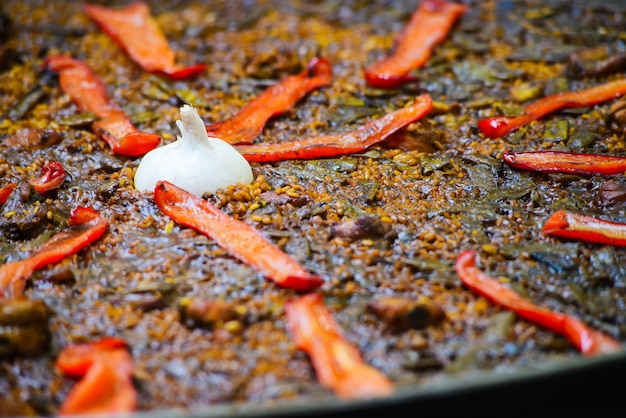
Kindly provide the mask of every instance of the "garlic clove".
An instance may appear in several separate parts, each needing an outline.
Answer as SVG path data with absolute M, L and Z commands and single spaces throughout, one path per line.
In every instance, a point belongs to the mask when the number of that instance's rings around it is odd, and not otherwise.
M 180 110 L 181 120 L 176 122 L 181 133 L 174 142 L 155 149 L 144 155 L 137 169 L 134 180 L 136 189 L 142 191 L 153 191 L 157 181 L 165 180 L 198 196 L 241 183 L 248 184 L 252 182 L 253 176 L 250 165 L 245 159 L 233 146 L 218 138 L 208 136 L 205 126 L 196 109 L 189 105 L 183 105 Z

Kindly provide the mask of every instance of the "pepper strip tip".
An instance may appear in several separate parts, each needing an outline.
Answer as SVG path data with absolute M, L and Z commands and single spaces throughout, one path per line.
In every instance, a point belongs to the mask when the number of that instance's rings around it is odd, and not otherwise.
M 559 210 L 551 215 L 544 225 L 542 231 L 545 235 L 585 241 L 594 243 L 614 245 L 622 246 L 626 246 L 626 223 L 615 222 L 575 213 L 564 210 Z
M 522 318 L 565 336 L 579 351 L 588 356 L 614 353 L 621 350 L 621 344 L 609 336 L 591 328 L 576 318 L 560 313 L 541 308 L 527 300 L 511 289 L 504 286 L 497 280 L 482 272 L 476 265 L 476 252 L 472 250 L 465 250 L 458 255 L 455 264 L 455 269 L 462 283 L 470 289 L 494 303 L 512 311 Z

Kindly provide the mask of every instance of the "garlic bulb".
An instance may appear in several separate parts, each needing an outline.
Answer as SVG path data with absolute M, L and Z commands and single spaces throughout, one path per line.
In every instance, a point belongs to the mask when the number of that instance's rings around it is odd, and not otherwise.
M 206 192 L 212 193 L 219 189 L 239 183 L 251 183 L 253 179 L 251 167 L 244 157 L 229 144 L 221 139 L 208 136 L 205 126 L 196 109 L 189 105 L 183 105 L 180 110 L 181 119 L 176 122 L 181 132 L 176 141 L 148 152 L 142 159 L 136 172 L 134 180 L 136 189 L 142 191 L 153 191 L 157 181 L 165 180 L 198 196 Z

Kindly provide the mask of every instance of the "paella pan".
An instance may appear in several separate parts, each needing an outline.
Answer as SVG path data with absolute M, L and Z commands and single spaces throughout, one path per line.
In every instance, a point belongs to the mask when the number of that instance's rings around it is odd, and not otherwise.
M 523 409 L 544 400 L 564 411 L 610 405 L 611 380 L 624 370 L 626 260 L 626 164 L 626 6 L 619 2 L 551 1 L 262 1 L 7 1 L 0 4 L 0 257 L 0 416 L 45 416 L 121 412 L 145 416 L 274 416 L 396 411 L 399 407 L 445 410 L 455 403 L 490 413 L 492 396 Z

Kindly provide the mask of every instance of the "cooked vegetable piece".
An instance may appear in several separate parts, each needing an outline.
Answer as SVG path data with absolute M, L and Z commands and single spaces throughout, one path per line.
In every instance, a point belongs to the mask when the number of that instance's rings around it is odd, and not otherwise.
M 290 76 L 276 84 L 269 87 L 232 117 L 226 120 L 209 125 L 205 128 L 210 135 L 217 137 L 231 144 L 250 143 L 262 132 L 263 128 L 269 119 L 285 112 L 293 107 L 297 101 L 313 90 L 330 84 L 332 77 L 332 67 L 328 60 L 321 58 L 314 58 L 308 63 L 307 68 L 298 75 Z
M 416 77 L 409 75 L 410 71 L 421 67 L 428 61 L 434 48 L 446 38 L 457 19 L 467 11 L 467 6 L 460 4 L 438 0 L 426 0 L 421 2 L 403 31 L 399 36 L 393 53 L 386 58 L 365 70 L 365 79 L 368 85 L 376 88 L 387 89 L 399 88 L 406 83 L 416 81 Z
M 626 157 L 596 154 L 588 154 L 546 150 L 546 151 L 515 152 L 507 151 L 503 154 L 503 158 L 506 163 L 513 167 L 526 170 L 544 172 L 555 172 L 590 176 L 598 174 L 607 175 L 623 174 L 626 170 Z
M 419 120 L 428 114 L 432 107 L 432 101 L 430 95 L 421 95 L 416 98 L 415 102 L 403 108 L 392 112 L 378 119 L 368 123 L 354 131 L 333 135 L 316 137 L 271 144 L 238 145 L 234 146 L 249 162 L 274 162 L 292 159 L 312 159 L 350 154 L 360 152 L 382 141 L 393 133 L 406 126 Z
M 0 188 L 0 205 L 4 204 L 8 199 L 13 190 L 17 187 L 17 183 L 10 183 Z
M 56 360 L 56 366 L 66 374 L 75 378 L 79 378 L 85 375 L 100 355 L 106 352 L 128 347 L 125 340 L 115 337 L 104 337 L 89 343 L 72 345 L 65 348 L 59 355 Z
M 340 327 L 324 304 L 321 293 L 312 293 L 289 301 L 285 307 L 288 322 L 288 326 L 298 348 L 306 352 L 310 357 L 316 372 L 319 381 L 323 386 L 332 390 L 339 396 L 343 398 L 365 398 L 389 395 L 393 390 L 393 383 L 378 370 L 366 364 L 358 351 L 344 336 Z
M 519 116 L 511 117 L 500 116 L 483 119 L 478 122 L 478 127 L 486 137 L 491 138 L 503 137 L 512 131 L 534 120 L 566 108 L 589 106 L 604 102 L 621 96 L 626 93 L 626 79 L 622 79 L 593 87 L 585 90 L 553 94 L 538 100 L 524 107 L 525 113 Z
M 153 191 L 158 180 L 166 180 L 198 196 L 206 192 L 213 193 L 230 185 L 252 183 L 253 175 L 250 165 L 230 144 L 218 138 L 208 136 L 203 122 L 196 109 L 188 105 L 184 105 L 180 110 L 181 120 L 177 121 L 181 134 L 176 141 L 148 152 L 142 159 L 136 172 L 134 179 L 135 187 L 142 191 Z
M 13 298 L 22 294 L 27 279 L 31 276 L 33 272 L 45 266 L 59 261 L 77 252 L 102 236 L 109 223 L 95 210 L 91 208 L 78 206 L 71 213 L 70 222 L 71 228 L 56 234 L 38 248 L 27 259 L 6 263 L 0 267 L 0 297 Z
M 61 164 L 57 162 L 51 162 L 42 167 L 40 178 L 30 180 L 29 182 L 38 193 L 42 194 L 46 192 L 60 187 L 66 179 L 66 174 L 65 170 Z
M 106 33 L 138 64 L 145 70 L 152 73 L 163 74 L 175 79 L 180 79 L 196 75 L 205 70 L 206 64 L 199 64 L 187 67 L 175 63 L 175 53 L 170 47 L 167 40 L 152 16 L 148 5 L 142 1 L 137 1 L 123 8 L 113 9 L 88 3 L 83 6 L 84 12 Z
M 542 231 L 546 235 L 580 240 L 597 243 L 623 246 L 626 245 L 626 224 L 612 221 L 604 220 L 590 216 L 579 214 L 564 210 L 559 210 L 552 214 L 543 226 Z
M 109 97 L 105 86 L 87 64 L 73 58 L 64 56 L 53 56 L 46 59 L 43 64 L 43 68 L 59 74 L 61 87 L 81 111 L 87 111 L 95 114 L 101 118 L 92 124 L 93 131 L 105 140 L 116 154 L 127 156 L 135 156 L 142 155 L 158 146 L 160 142 L 160 136 L 153 134 L 140 132 L 132 123 L 130 119 L 117 103 Z
M 577 318 L 540 307 L 525 299 L 517 293 L 501 284 L 497 279 L 490 277 L 480 270 L 475 264 L 476 254 L 474 250 L 465 250 L 456 259 L 455 268 L 460 280 L 470 289 L 493 302 L 505 308 L 513 311 L 519 316 L 531 322 L 551 330 L 564 336 L 582 353 L 589 356 L 617 352 L 620 348 L 620 344 L 611 337 L 589 327 Z
M 65 415 L 132 412 L 136 409 L 137 399 L 137 394 L 132 381 L 133 361 L 126 349 L 124 341 L 110 337 L 106 337 L 93 343 L 66 347 L 60 354 L 56 364 L 59 369 L 75 377 L 81 378 L 68 395 L 59 409 L 59 415 Z M 80 367 L 75 366 L 80 363 Z
M 218 209 L 208 202 L 166 181 L 158 181 L 154 191 L 154 199 L 160 210 L 181 225 L 191 227 L 217 242 L 217 244 L 226 249 L 235 257 L 244 262 L 280 286 L 301 291 L 308 291 L 316 288 L 323 284 L 323 280 L 320 276 L 309 273 L 296 261 L 266 238 L 259 232 L 244 222 L 234 219 Z

